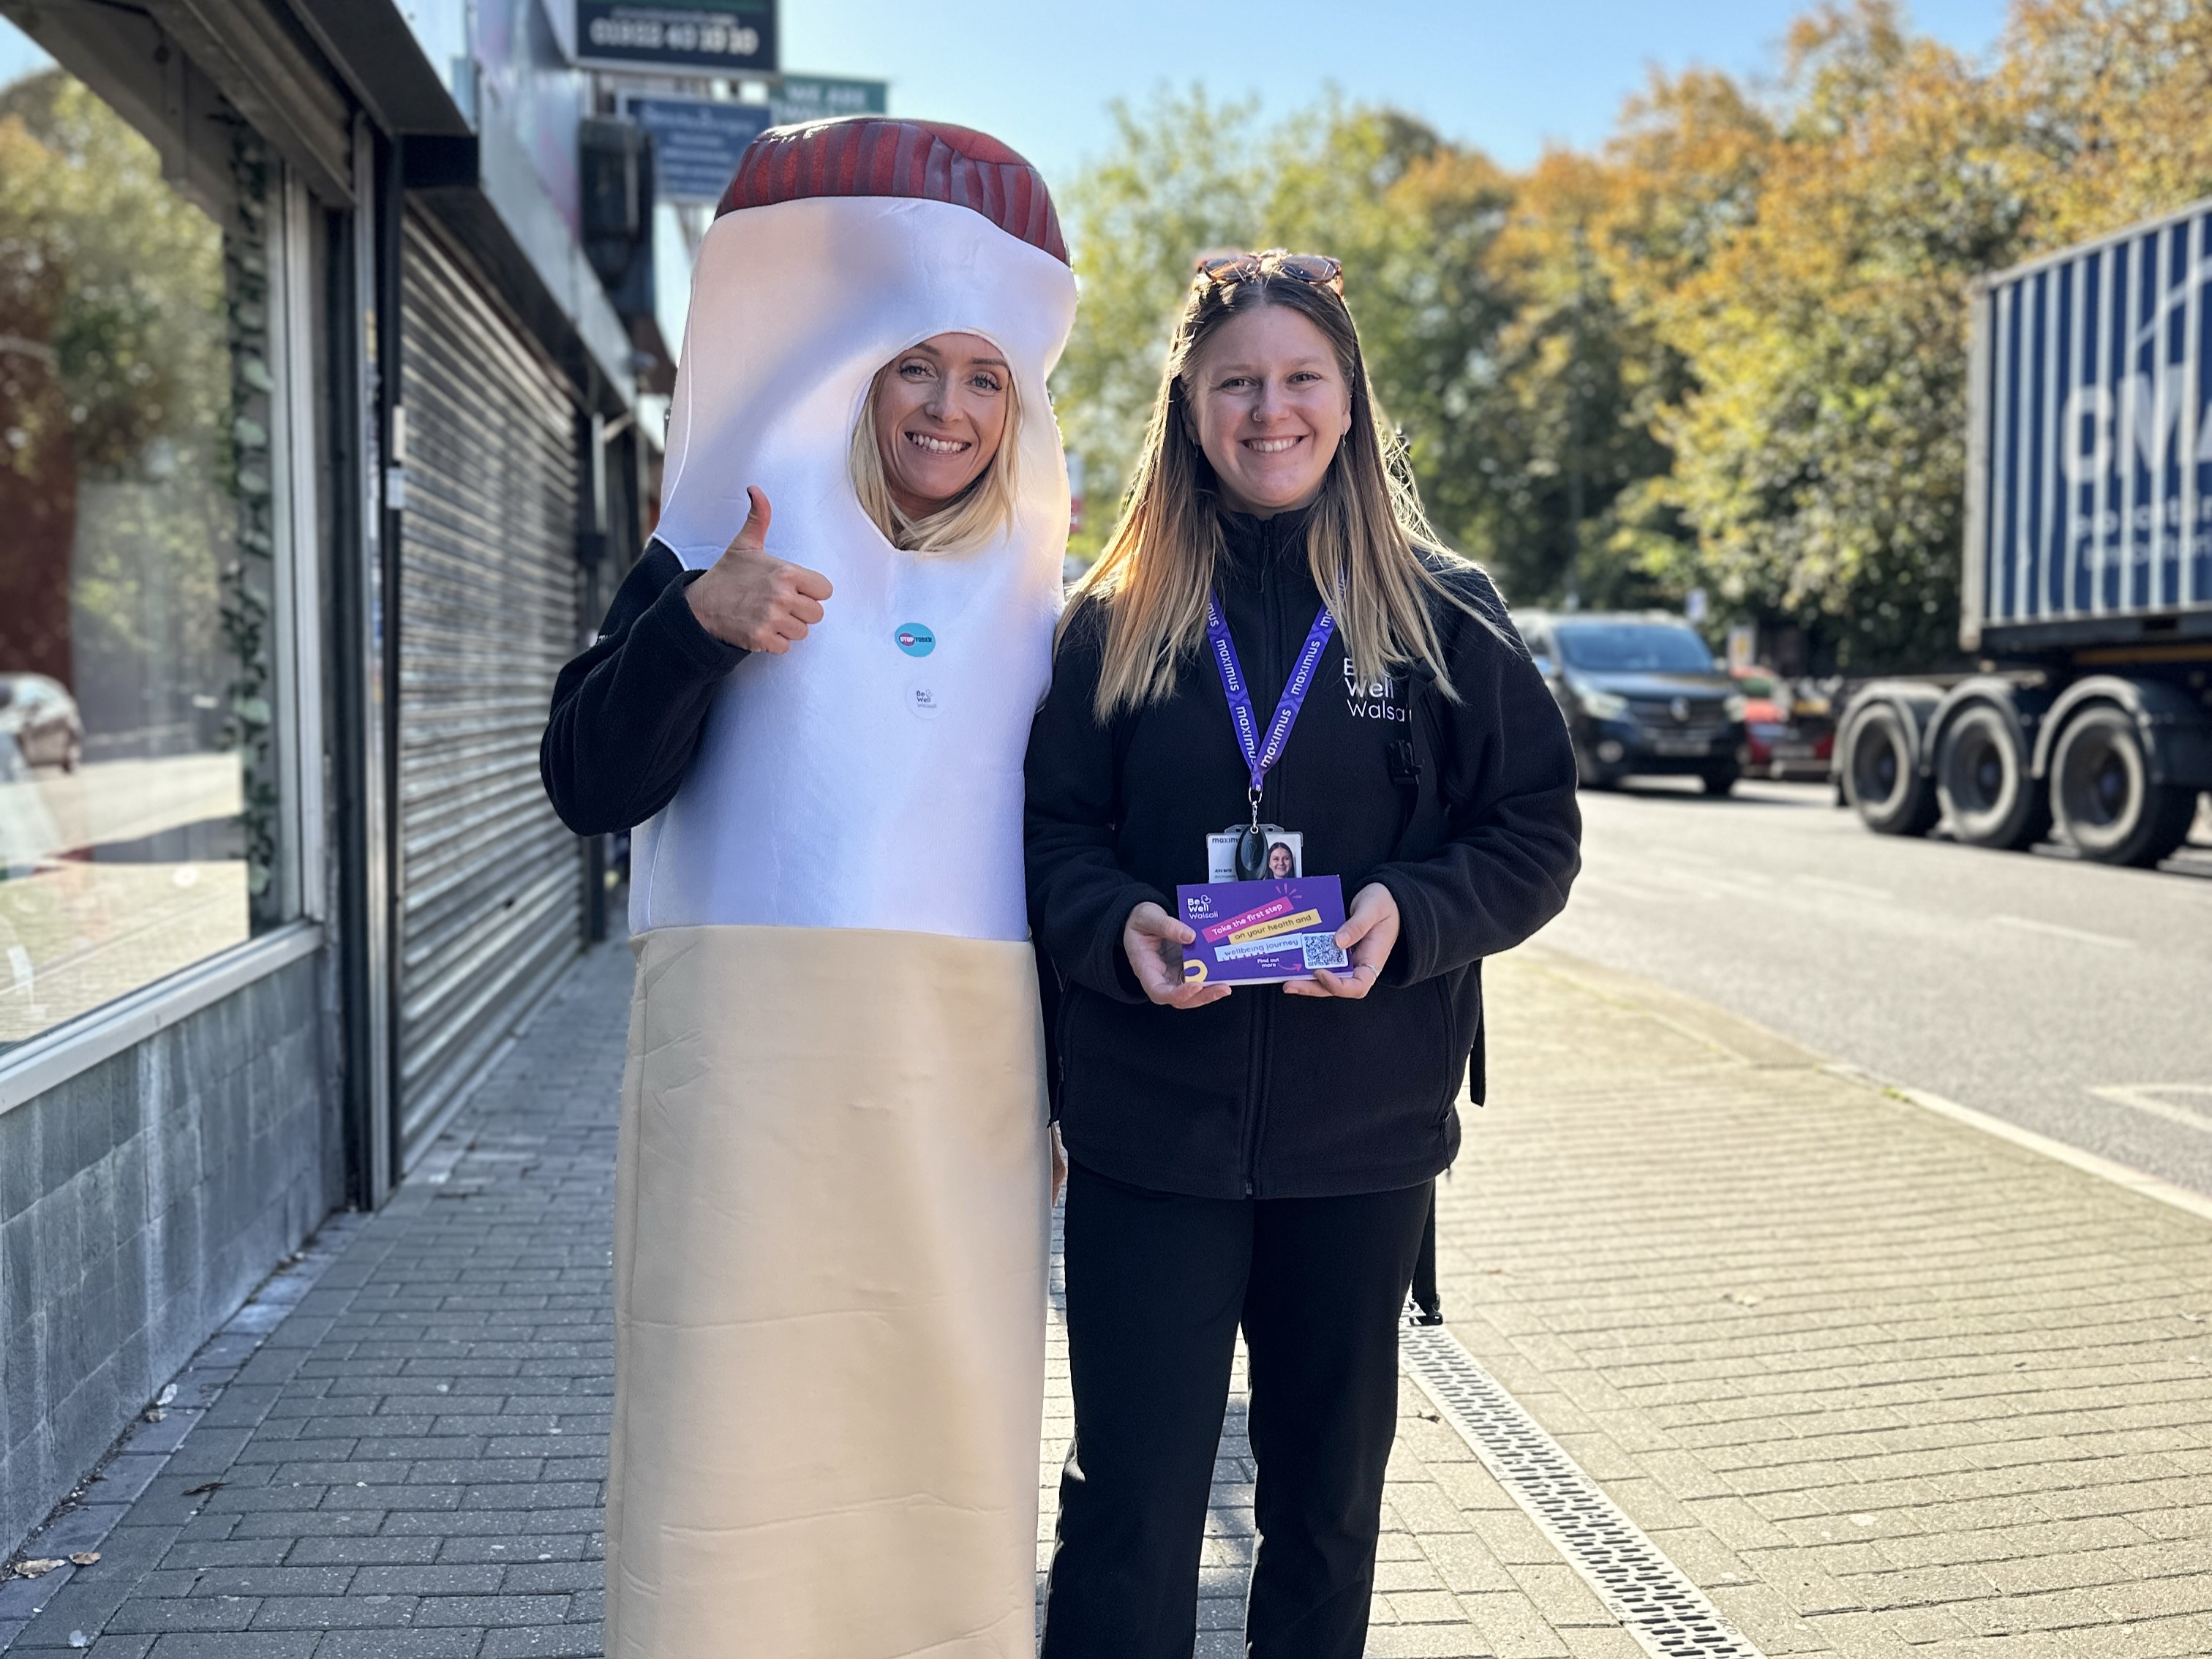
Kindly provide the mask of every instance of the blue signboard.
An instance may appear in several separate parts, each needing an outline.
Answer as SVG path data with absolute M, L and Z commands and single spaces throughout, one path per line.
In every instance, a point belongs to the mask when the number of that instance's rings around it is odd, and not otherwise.
M 733 177 L 745 146 L 772 124 L 773 112 L 769 106 L 671 96 L 636 95 L 626 100 L 629 114 L 654 140 L 658 192 L 662 200 L 693 204 L 718 202 Z

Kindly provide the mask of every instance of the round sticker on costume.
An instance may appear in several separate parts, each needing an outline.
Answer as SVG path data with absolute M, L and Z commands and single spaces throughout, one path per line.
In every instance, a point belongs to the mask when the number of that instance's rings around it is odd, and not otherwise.
M 937 642 L 936 636 L 929 628 L 921 623 L 901 624 L 895 631 L 895 641 L 899 649 L 908 655 L 917 658 L 926 657 L 933 652 Z
M 911 713 L 922 719 L 933 719 L 940 711 L 942 704 L 933 689 L 925 684 L 916 683 L 908 687 L 907 703 Z

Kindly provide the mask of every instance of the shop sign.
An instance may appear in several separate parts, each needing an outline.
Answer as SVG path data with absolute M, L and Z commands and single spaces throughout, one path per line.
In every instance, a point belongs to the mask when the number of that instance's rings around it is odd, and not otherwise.
M 632 95 L 624 101 L 629 113 L 653 140 L 657 192 L 661 200 L 682 204 L 718 203 L 735 173 L 744 149 L 775 119 L 769 105 L 665 95 Z
M 769 101 L 777 125 L 793 125 L 857 114 L 882 114 L 888 112 L 888 85 L 885 82 L 785 74 L 770 90 Z
M 580 62 L 593 66 L 637 70 L 720 75 L 738 72 L 774 72 L 777 65 L 777 0 L 576 0 L 577 48 Z

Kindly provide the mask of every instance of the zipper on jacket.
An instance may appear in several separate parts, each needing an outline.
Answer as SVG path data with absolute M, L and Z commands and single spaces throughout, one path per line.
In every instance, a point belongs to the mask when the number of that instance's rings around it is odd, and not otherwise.
M 1242 1149 L 1242 1189 L 1246 1199 L 1256 1197 L 1256 1167 L 1263 1134 L 1274 1005 L 1264 997 L 1252 1022 Z M 1280 687 L 1287 678 L 1287 665 L 1281 659 L 1283 586 L 1276 579 L 1275 563 L 1280 556 L 1279 516 L 1265 520 L 1261 526 L 1259 582 L 1264 622 L 1261 685 Z M 1275 781 L 1273 800 L 1263 800 L 1262 811 L 1271 821 L 1281 823 L 1282 788 L 1279 781 Z
M 1260 1146 L 1272 1035 L 1273 1004 L 1262 995 L 1251 1023 L 1241 1177 L 1243 1195 L 1248 1199 L 1256 1197 L 1256 1165 Z M 1252 987 L 1254 993 L 1262 993 L 1276 988 Z

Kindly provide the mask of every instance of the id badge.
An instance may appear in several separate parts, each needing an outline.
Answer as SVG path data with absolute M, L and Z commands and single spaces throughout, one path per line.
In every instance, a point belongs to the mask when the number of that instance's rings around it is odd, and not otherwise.
M 1303 834 L 1273 823 L 1236 825 L 1207 836 L 1207 880 L 1210 884 L 1238 881 L 1288 880 L 1304 878 Z

